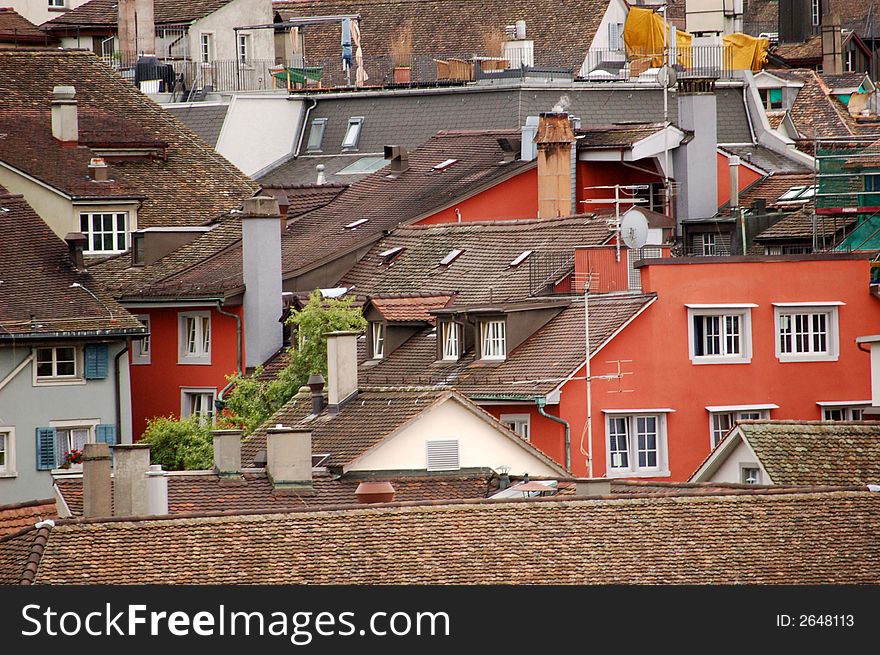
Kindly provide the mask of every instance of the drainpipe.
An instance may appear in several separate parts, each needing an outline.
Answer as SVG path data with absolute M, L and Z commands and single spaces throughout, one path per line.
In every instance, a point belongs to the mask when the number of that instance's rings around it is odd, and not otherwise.
M 120 358 L 129 351 L 129 347 L 127 343 L 114 357 L 115 387 L 115 400 L 116 428 L 117 442 L 122 443 L 121 386 L 120 373 Z
M 305 110 L 300 132 L 300 134 L 296 150 L 294 154 L 294 159 L 299 157 L 301 150 L 302 142 L 304 138 L 306 126 L 308 125 L 308 120 L 311 112 L 317 104 L 317 100 L 313 98 L 309 98 L 312 104 Z
M 547 418 L 564 426 L 565 432 L 565 465 L 567 470 L 571 470 L 571 437 L 570 425 L 567 421 L 559 417 L 546 413 L 545 409 L 546 401 L 546 397 L 536 397 L 535 401 L 539 414 Z
M 236 334 L 237 356 L 237 373 L 243 376 L 242 357 L 242 318 L 237 314 L 222 310 L 222 300 L 217 300 L 216 308 L 219 314 L 236 319 Z M 218 411 L 222 409 L 226 392 L 228 392 L 234 383 L 230 382 L 219 392 L 216 403 Z

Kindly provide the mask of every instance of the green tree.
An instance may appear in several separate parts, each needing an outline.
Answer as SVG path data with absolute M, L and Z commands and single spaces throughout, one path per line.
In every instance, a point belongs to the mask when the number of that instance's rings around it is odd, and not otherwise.
M 149 420 L 146 430 L 140 442 L 149 445 L 152 464 L 161 464 L 167 470 L 205 470 L 213 467 L 213 443 L 210 424 L 196 416 L 179 420 L 173 417 L 156 417 Z
M 235 375 L 227 377 L 235 386 L 226 399 L 226 421 L 242 429 L 249 434 L 289 400 L 307 382 L 310 375 L 317 372 L 327 375 L 327 349 L 325 333 L 335 331 L 362 331 L 367 325 L 360 309 L 353 305 L 354 298 L 323 298 L 319 290 L 314 290 L 302 310 L 294 310 L 286 322 L 292 327 L 292 346 L 289 352 L 289 364 L 273 379 L 261 379 L 262 367 L 258 368 L 252 376 Z

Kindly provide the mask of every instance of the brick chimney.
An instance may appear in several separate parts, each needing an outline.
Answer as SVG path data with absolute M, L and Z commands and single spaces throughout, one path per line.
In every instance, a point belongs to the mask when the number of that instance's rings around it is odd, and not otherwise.
M 51 120 L 52 134 L 55 139 L 64 145 L 76 145 L 78 141 L 78 104 L 75 98 L 76 92 L 74 86 L 54 86 L 51 103 Z
M 348 402 L 356 397 L 358 392 L 358 370 L 357 343 L 358 333 L 347 331 L 327 332 L 328 378 L 327 382 L 329 410 L 335 414 Z
M 312 488 L 312 431 L 286 427 L 278 425 L 267 430 L 266 447 L 267 464 L 266 469 L 270 480 L 275 488 Z
M 213 437 L 214 471 L 222 478 L 229 478 L 233 479 L 241 477 L 241 441 L 243 433 L 241 430 L 214 430 L 212 433 Z
M 259 196 L 245 200 L 241 219 L 242 229 L 243 274 L 245 284 L 244 305 L 245 351 L 247 364 L 252 367 L 264 363 L 283 346 L 283 327 L 281 320 L 283 309 L 282 288 L 281 233 L 278 226 L 281 219 L 277 198 L 266 196 Z
M 834 75 L 843 73 L 842 35 L 841 31 L 840 18 L 836 15 L 825 15 L 822 20 L 821 31 L 822 55 L 822 67 L 823 75 Z
M 86 270 L 84 262 L 84 250 L 88 241 L 87 237 L 80 232 L 72 232 L 65 235 L 64 239 L 67 244 L 70 258 L 75 268 L 79 272 L 83 272 Z
M 672 154 L 675 175 L 680 191 L 677 197 L 676 213 L 677 221 L 689 218 L 710 218 L 717 214 L 717 168 L 715 164 L 717 156 L 717 114 L 715 88 L 715 78 L 687 78 L 679 80 L 677 93 L 678 111 L 678 124 L 681 129 L 692 132 L 694 136 L 687 144 L 674 150 Z
M 538 218 L 552 218 L 570 215 L 572 201 L 571 186 L 571 152 L 575 137 L 567 114 L 560 112 L 540 113 L 538 128 L 534 141 L 537 148 L 538 170 Z
M 132 59 L 141 54 L 156 54 L 156 42 L 154 8 L 154 0 L 118 0 L 118 30 L 119 48 L 125 57 Z
M 89 160 L 88 170 L 89 176 L 93 181 L 100 182 L 109 181 L 109 167 L 103 157 L 94 157 Z
M 111 461 L 109 445 L 105 443 L 88 443 L 84 445 L 83 456 L 83 516 L 87 518 L 96 517 L 111 517 L 112 513 Z
M 148 445 L 144 444 L 113 445 L 115 472 L 113 488 L 114 516 L 142 516 L 148 514 L 147 501 L 147 472 L 150 467 L 150 450 Z

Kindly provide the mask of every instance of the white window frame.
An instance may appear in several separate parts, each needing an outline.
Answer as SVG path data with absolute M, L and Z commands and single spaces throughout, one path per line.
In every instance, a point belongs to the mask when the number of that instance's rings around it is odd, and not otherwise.
M 151 335 L 140 338 L 133 338 L 131 346 L 131 363 L 135 365 L 147 365 L 151 363 Z M 146 314 L 134 315 L 149 331 L 150 329 L 150 315 Z
M 53 9 L 62 8 L 66 8 L 66 4 L 67 0 L 48 0 L 48 7 Z
M 210 365 L 213 339 L 210 311 L 189 311 L 178 313 L 178 320 L 179 364 L 196 365 Z M 195 321 L 195 345 L 194 352 L 189 352 L 189 320 Z M 205 324 L 204 319 L 207 319 L 207 344 L 204 330 Z
M 326 118 L 314 118 L 310 127 L 306 150 L 309 152 L 321 152 L 328 119 Z
M 343 150 L 357 150 L 364 120 L 364 116 L 356 116 L 350 118 L 347 123 L 341 146 Z
M 831 401 L 829 402 L 818 402 L 820 413 L 820 420 L 825 422 L 846 421 L 859 421 L 864 420 L 864 410 L 871 406 L 871 401 Z M 828 413 L 834 411 L 841 412 L 841 419 L 828 418 Z
M 70 420 L 53 420 L 49 422 L 49 427 L 55 428 L 56 432 L 56 468 L 52 471 L 65 471 L 60 468 L 63 463 L 63 456 L 65 451 L 57 448 L 58 433 L 63 431 L 82 430 L 88 431 L 88 435 L 86 443 L 96 443 L 96 428 L 100 421 L 99 419 L 72 419 Z
M 33 350 L 32 370 L 33 374 L 32 382 L 33 386 L 50 386 L 79 385 L 87 383 L 83 375 L 84 367 L 84 359 L 83 349 L 81 345 L 63 343 L 36 347 Z M 75 371 L 73 375 L 55 375 L 57 368 L 57 355 L 56 351 L 61 348 L 72 348 L 74 352 Z M 39 350 L 52 350 L 53 376 L 38 376 Z
M 811 0 L 811 26 L 815 27 L 820 25 L 821 21 L 821 0 Z
M 668 452 L 667 413 L 674 411 L 670 409 L 637 409 L 633 410 L 604 410 L 605 422 L 606 478 L 656 477 L 666 477 L 670 475 L 668 463 Z M 657 453 L 656 466 L 638 466 L 638 439 L 636 434 L 638 419 L 654 418 L 656 431 L 656 449 Z M 626 420 L 626 441 L 628 462 L 626 466 L 612 466 L 611 439 L 611 430 L 612 422 L 621 419 Z
M 623 39 L 624 23 L 610 22 L 608 24 L 609 33 L 608 31 L 608 50 L 616 52 L 624 49 Z
M 479 321 L 480 329 L 480 355 L 483 360 L 501 361 L 506 359 L 506 321 L 503 319 L 487 319 Z M 491 330 L 495 334 L 490 334 Z M 491 344 L 491 348 L 486 347 Z
M 721 304 L 716 305 L 686 304 L 688 316 L 688 345 L 689 357 L 693 365 L 714 364 L 750 364 L 752 356 L 752 331 L 751 310 L 759 305 L 749 303 Z M 719 355 L 697 355 L 695 345 L 695 320 L 700 317 L 713 316 L 721 317 L 720 323 L 722 331 L 720 336 L 723 353 Z M 739 316 L 739 329 L 740 353 L 725 354 L 727 347 L 727 316 Z
M 839 326 L 838 307 L 845 304 L 843 302 L 834 301 L 830 302 L 774 303 L 774 340 L 776 357 L 781 362 L 804 362 L 835 361 L 839 360 Z M 825 315 L 825 333 L 826 347 L 825 351 L 791 352 L 783 352 L 781 329 L 786 316 L 806 315 L 811 317 L 818 314 Z M 808 341 L 812 348 L 813 320 L 808 318 Z M 797 339 L 792 326 L 792 348 L 795 344 Z
M 723 406 L 711 406 L 706 408 L 709 415 L 709 443 L 711 451 L 715 448 L 732 428 L 736 421 L 743 420 L 766 420 L 770 418 L 770 411 L 778 409 L 778 405 L 769 403 L 758 405 Z M 716 428 L 716 417 L 720 418 L 724 416 L 729 417 L 729 426 L 722 431 Z
M 250 33 L 239 32 L 236 47 L 236 53 L 240 65 L 247 66 L 249 61 L 252 50 L 252 37 Z
M 717 256 L 718 242 L 717 235 L 713 232 L 705 232 L 700 234 L 701 256 Z
M 441 336 L 442 360 L 447 361 L 458 361 L 461 356 L 461 329 L 458 323 L 451 321 L 445 321 L 441 323 Z
M 215 33 L 211 31 L 212 32 L 200 32 L 199 37 L 199 61 L 203 64 L 209 64 L 212 62 L 214 55 L 214 43 Z
M 739 480 L 741 484 L 750 484 L 759 485 L 763 484 L 763 474 L 760 465 L 756 463 L 740 463 L 739 467 L 740 471 Z M 748 471 L 757 471 L 757 474 L 753 482 L 749 482 L 746 473 Z
M 79 215 L 80 221 L 80 230 L 87 238 L 86 247 L 83 251 L 87 254 L 118 254 L 128 250 L 130 242 L 130 217 L 128 211 L 80 211 Z M 103 248 L 94 248 L 94 239 L 97 234 L 104 235 L 111 235 L 114 247 L 110 249 Z M 111 229 L 107 231 L 103 229 L 95 232 L 94 225 L 94 219 L 98 216 L 111 216 Z M 121 216 L 123 221 L 123 228 L 120 233 L 118 222 Z M 123 248 L 119 247 L 119 236 L 123 238 Z M 82 228 L 84 218 L 86 222 L 86 229 Z
M 17 473 L 15 463 L 15 428 L 11 426 L 0 426 L 0 450 L 4 451 L 5 461 L 0 466 L 0 478 L 17 477 Z
M 385 352 L 386 328 L 385 324 L 381 321 L 371 322 L 371 341 L 372 359 L 383 359 Z
M 530 414 L 502 414 L 499 420 L 503 423 L 526 442 L 530 442 Z
M 194 397 L 201 397 L 210 396 L 209 402 L 211 422 L 210 420 L 211 425 L 216 424 L 217 414 L 215 406 L 215 402 L 217 395 L 217 389 L 212 387 L 181 387 L 181 410 L 180 415 L 182 419 L 188 418 L 194 414 L 192 403 Z

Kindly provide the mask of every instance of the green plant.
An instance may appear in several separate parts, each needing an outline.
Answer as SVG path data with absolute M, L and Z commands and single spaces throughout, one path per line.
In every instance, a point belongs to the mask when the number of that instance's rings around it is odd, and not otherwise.
M 213 444 L 210 423 L 197 416 L 178 420 L 173 417 L 156 417 L 149 420 L 141 442 L 149 445 L 152 464 L 161 464 L 167 470 L 205 470 L 213 467 Z
M 274 379 L 261 379 L 262 368 L 258 368 L 252 376 L 233 375 L 228 377 L 235 387 L 225 400 L 224 422 L 242 429 L 248 434 L 252 432 L 290 399 L 307 382 L 310 375 L 317 372 L 327 375 L 327 348 L 324 333 L 335 331 L 361 331 L 367 326 L 361 310 L 353 304 L 353 297 L 347 297 L 339 299 L 323 298 L 319 290 L 311 294 L 307 303 L 302 310 L 294 310 L 287 321 L 291 328 L 293 345 L 289 351 L 289 363 Z

